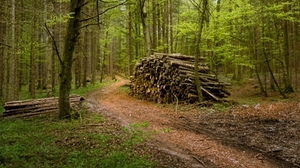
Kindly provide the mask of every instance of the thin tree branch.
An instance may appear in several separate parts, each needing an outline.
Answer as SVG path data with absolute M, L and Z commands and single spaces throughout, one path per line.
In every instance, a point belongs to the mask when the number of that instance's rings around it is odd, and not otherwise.
M 4 43 L 0 42 L 0 47 L 2 45 L 10 48 L 13 47 Z
M 46 31 L 50 36 L 53 42 L 53 44 L 55 48 L 56 53 L 58 57 L 60 64 L 63 65 L 63 62 L 60 56 L 56 42 L 53 36 L 48 28 L 46 22 L 45 25 L 45 29 Z
M 110 10 L 122 5 L 123 5 L 128 1 L 125 1 L 121 3 L 110 7 L 106 9 L 102 12 L 98 13 L 96 16 L 92 16 L 92 17 L 80 20 L 80 22 L 90 21 L 88 20 L 93 19 L 97 17 L 98 17 L 103 14 Z
M 86 27 L 91 26 L 102 24 L 100 23 L 90 23 L 92 24 L 87 24 L 83 26 L 78 28 L 78 30 L 80 30 L 84 28 L 88 28 Z
M 78 5 L 77 3 L 77 8 L 81 8 L 90 2 L 86 2 L 78 6 Z

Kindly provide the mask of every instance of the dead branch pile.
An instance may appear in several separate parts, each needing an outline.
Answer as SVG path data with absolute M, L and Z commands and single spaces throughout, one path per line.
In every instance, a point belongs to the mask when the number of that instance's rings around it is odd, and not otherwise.
M 4 117 L 8 117 L 12 116 L 17 117 L 24 117 L 42 114 L 49 113 L 57 113 L 58 111 L 58 97 L 53 97 L 49 98 L 45 98 L 28 100 L 13 101 L 7 102 L 3 105 L 5 110 L 2 115 Z M 70 104 L 72 109 L 76 110 L 80 109 L 81 105 L 81 103 L 84 99 L 84 98 L 78 95 L 70 95 Z
M 194 56 L 189 56 L 178 54 L 155 53 L 155 54 L 140 60 L 136 65 L 134 74 L 131 78 L 131 95 L 141 99 L 145 99 L 161 103 L 171 103 L 175 102 L 186 103 L 195 103 L 198 99 L 195 83 L 194 68 Z M 210 71 L 208 67 L 203 63 L 205 58 L 199 58 L 199 72 L 202 92 L 205 100 L 210 100 L 219 101 L 223 98 L 227 97 L 231 94 L 225 90 L 225 86 L 231 84 L 219 82 L 215 75 L 209 73 Z

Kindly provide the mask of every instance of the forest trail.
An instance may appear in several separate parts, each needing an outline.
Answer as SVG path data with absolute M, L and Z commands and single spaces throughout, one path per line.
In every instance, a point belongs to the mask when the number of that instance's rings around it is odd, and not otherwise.
M 108 120 L 112 117 L 117 119 L 123 127 L 133 123 L 148 123 L 148 126 L 142 130 L 152 134 L 151 138 L 146 142 L 146 146 L 154 157 L 161 157 L 161 155 L 166 155 L 161 158 L 171 158 L 174 167 L 207 167 L 248 168 L 258 168 L 262 167 L 266 168 L 285 167 L 289 167 L 286 162 L 270 157 L 262 152 L 248 147 L 221 134 L 215 128 L 215 132 L 208 124 L 216 124 L 212 123 L 201 124 L 198 120 L 200 116 L 202 119 L 202 113 L 176 111 L 155 103 L 136 99 L 129 96 L 127 92 L 122 91 L 122 86 L 129 82 L 123 78 L 117 77 L 118 81 L 107 87 L 91 92 L 86 96 L 87 104 L 95 111 L 99 112 Z M 230 132 L 230 128 L 221 127 L 222 131 Z

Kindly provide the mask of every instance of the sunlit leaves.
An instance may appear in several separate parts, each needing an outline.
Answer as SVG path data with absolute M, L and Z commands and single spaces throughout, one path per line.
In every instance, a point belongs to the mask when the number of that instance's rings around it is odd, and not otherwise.
M 50 16 L 50 19 L 47 20 L 47 23 L 49 26 L 54 25 L 58 23 L 66 23 L 71 17 L 72 19 L 72 13 L 68 13 L 70 14 L 66 14 L 54 15 Z

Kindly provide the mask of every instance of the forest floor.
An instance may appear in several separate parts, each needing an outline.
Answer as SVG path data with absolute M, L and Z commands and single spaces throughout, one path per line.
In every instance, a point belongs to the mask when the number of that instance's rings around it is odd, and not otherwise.
M 158 162 L 160 167 L 203 167 L 212 168 L 217 167 L 238 168 L 251 168 L 300 167 L 300 103 L 295 95 L 294 100 L 272 99 L 264 100 L 255 95 L 255 89 L 252 85 L 235 87 L 231 99 L 234 100 L 240 99 L 242 101 L 234 105 L 214 105 L 211 107 L 200 107 L 196 105 L 163 105 L 136 99 L 128 95 L 128 87 L 124 86 L 129 82 L 119 77 L 117 82 L 107 87 L 91 92 L 86 96 L 87 104 L 93 111 L 101 113 L 103 117 L 112 122 L 117 120 L 120 126 L 126 126 L 132 124 L 147 124 L 142 131 L 150 135 L 146 142 L 139 145 L 136 150 L 143 155 L 150 153 L 153 160 Z M 249 98 L 248 102 L 245 98 Z

